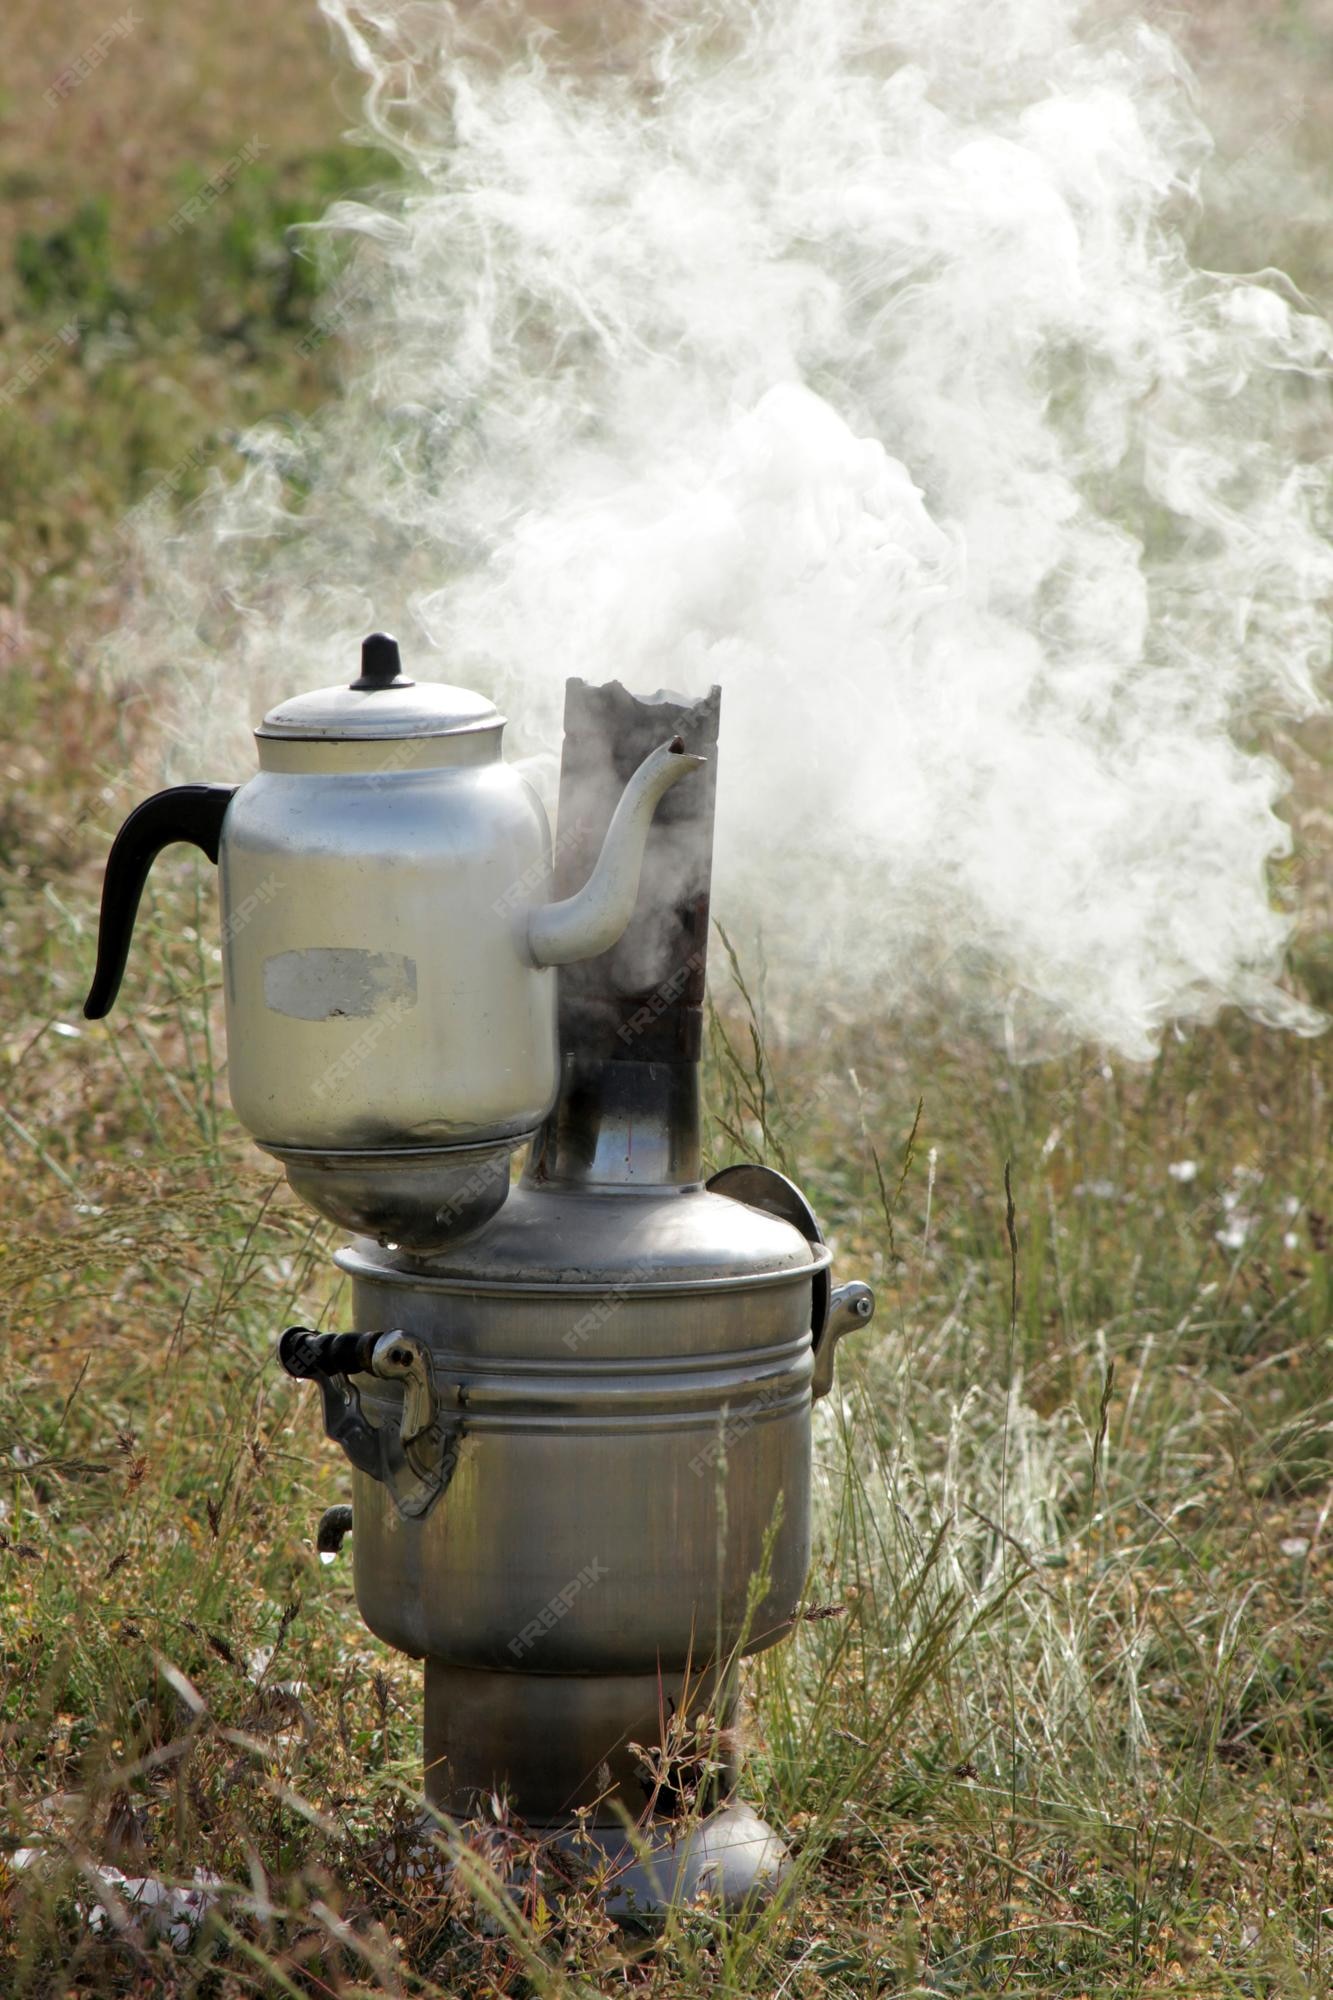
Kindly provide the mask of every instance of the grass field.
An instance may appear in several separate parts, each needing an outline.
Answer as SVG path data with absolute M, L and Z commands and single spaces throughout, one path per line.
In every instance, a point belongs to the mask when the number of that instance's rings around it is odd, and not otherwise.
M 385 164 L 345 144 L 326 32 L 305 10 L 142 8 L 86 81 L 53 108 L 42 92 L 112 18 L 32 0 L 0 18 L 0 384 L 23 383 L 0 407 L 0 980 L 0 1324 L 0 1995 L 907 1995 L 1318 1995 L 1333 1992 L 1333 1204 L 1328 1043 L 1278 1037 L 1236 1016 L 1178 1038 L 1140 1069 L 1085 1055 L 1021 1070 L 945 1022 L 832 1023 L 810 1044 L 790 1046 L 721 977 L 708 1078 L 712 1159 L 757 1155 L 800 1172 L 836 1241 L 839 1270 L 877 1283 L 874 1329 L 846 1343 L 817 1437 L 818 1553 L 798 1636 L 750 1668 L 744 1787 L 798 1857 L 792 1893 L 748 1930 L 683 1912 L 655 1939 L 618 1936 L 577 1881 L 524 1886 L 522 1831 L 500 1820 L 468 1829 L 448 1894 L 387 1858 L 419 1786 L 421 1672 L 368 1637 L 354 1609 L 348 1564 L 317 1561 L 313 1523 L 349 1482 L 307 1396 L 274 1367 L 273 1336 L 292 1319 L 339 1311 L 330 1243 L 239 1134 L 225 1101 L 213 877 L 182 858 L 158 868 L 126 1003 L 106 1028 L 82 1023 L 102 857 L 123 812 L 156 783 L 153 687 L 100 688 L 92 658 L 133 585 L 116 523 L 150 492 L 180 506 L 248 420 L 314 409 L 336 383 L 331 351 L 301 352 L 316 285 L 284 231 Z M 1232 192 L 1202 229 L 1208 255 L 1237 268 L 1280 262 L 1332 309 L 1327 142 L 1333 47 L 1329 7 L 1224 5 L 1178 17 L 1199 58 Z M 1328 731 L 1286 738 L 1304 920 L 1291 979 L 1331 1005 Z M 210 1918 L 189 1945 L 90 1915 L 92 1861 L 187 1884 L 205 1867 L 224 1885 Z M 174 233 L 170 215 L 255 133 L 266 148 L 198 228 Z

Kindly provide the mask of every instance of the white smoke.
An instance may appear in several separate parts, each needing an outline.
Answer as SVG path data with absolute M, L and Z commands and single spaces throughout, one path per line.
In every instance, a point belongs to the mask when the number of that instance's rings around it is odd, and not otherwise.
M 1193 269 L 1185 239 L 1208 146 L 1187 74 L 1167 37 L 1142 23 L 1086 32 L 1071 0 L 715 0 L 627 12 L 601 52 L 499 7 L 320 0 L 365 79 L 365 129 L 401 161 L 403 185 L 374 204 L 338 204 L 320 227 L 355 250 L 338 283 L 348 356 L 345 391 L 313 426 L 253 433 L 240 482 L 218 483 L 154 561 L 127 657 L 167 662 L 213 737 L 275 695 L 351 676 L 363 632 L 397 628 L 412 672 L 484 688 L 511 714 L 520 750 L 557 746 L 565 675 L 724 695 L 715 909 L 740 933 L 761 925 L 771 969 L 795 999 L 885 1010 L 941 995 L 999 1018 L 1020 1050 L 1086 1037 L 1142 1057 L 1171 1018 L 1207 1019 L 1228 1001 L 1307 1032 L 1319 1021 L 1276 985 L 1291 919 L 1270 905 L 1266 865 L 1289 850 L 1278 767 L 1246 746 L 1259 717 L 1314 712 L 1327 644 L 1327 472 L 1296 449 L 1333 358 L 1330 332 L 1272 272 L 1247 280 Z M 233 742 L 228 769 L 190 775 L 244 776 L 249 753 Z

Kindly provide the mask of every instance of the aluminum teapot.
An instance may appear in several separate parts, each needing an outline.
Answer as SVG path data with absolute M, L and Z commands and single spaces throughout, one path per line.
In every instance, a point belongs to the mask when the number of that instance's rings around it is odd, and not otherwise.
M 506 1199 L 510 1157 L 550 1111 L 558 1084 L 555 967 L 602 953 L 619 939 L 634 911 L 647 828 L 664 792 L 703 762 L 676 739 L 650 754 L 627 783 L 590 879 L 576 896 L 553 902 L 551 831 L 537 793 L 500 755 L 504 719 L 487 699 L 458 687 L 406 678 L 394 639 L 375 633 L 364 642 L 358 679 L 282 702 L 256 730 L 260 771 L 243 786 L 189 785 L 164 790 L 137 807 L 119 831 L 106 864 L 95 978 L 83 1011 L 94 1020 L 109 1013 L 121 984 L 141 892 L 155 855 L 170 842 L 191 841 L 219 865 L 229 1084 L 234 1111 L 256 1142 L 281 1160 L 293 1185 L 319 1212 L 354 1229 L 426 1254 L 480 1227 Z

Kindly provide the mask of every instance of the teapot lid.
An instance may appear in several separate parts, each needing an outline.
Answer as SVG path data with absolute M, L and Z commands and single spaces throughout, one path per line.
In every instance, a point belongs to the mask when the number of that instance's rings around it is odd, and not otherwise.
M 386 740 L 445 735 L 500 727 L 504 721 L 491 701 L 469 690 L 444 683 L 415 681 L 402 674 L 398 643 L 386 634 L 374 633 L 362 642 L 361 675 L 349 684 L 324 688 L 291 698 L 268 712 L 256 732 L 258 737 L 303 740 Z

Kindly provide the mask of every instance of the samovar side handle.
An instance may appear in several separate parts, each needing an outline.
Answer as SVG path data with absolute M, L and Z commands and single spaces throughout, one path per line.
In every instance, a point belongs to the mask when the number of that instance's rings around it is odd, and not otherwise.
M 812 1385 L 812 1400 L 819 1400 L 832 1389 L 837 1344 L 845 1334 L 866 1326 L 874 1316 L 875 1298 L 872 1288 L 862 1281 L 854 1280 L 835 1287 L 830 1298 L 828 1317 L 822 1333 L 815 1346 Z

